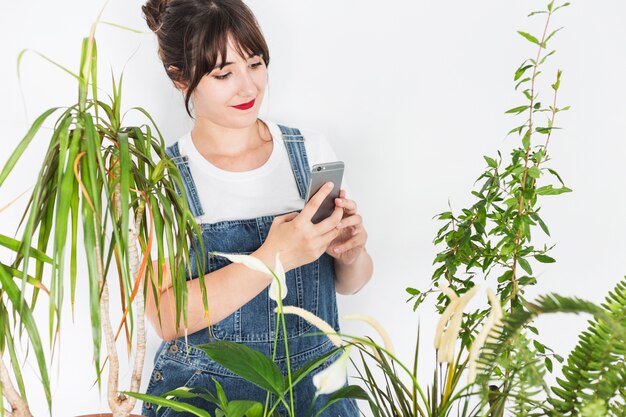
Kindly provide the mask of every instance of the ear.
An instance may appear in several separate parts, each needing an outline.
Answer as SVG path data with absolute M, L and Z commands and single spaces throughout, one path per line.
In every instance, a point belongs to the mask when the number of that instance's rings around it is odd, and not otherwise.
M 168 66 L 167 71 L 170 76 L 174 81 L 173 82 L 176 88 L 184 94 L 186 94 L 187 89 L 187 85 L 184 83 L 175 80 L 179 78 L 180 74 L 180 70 L 176 67 L 172 65 Z

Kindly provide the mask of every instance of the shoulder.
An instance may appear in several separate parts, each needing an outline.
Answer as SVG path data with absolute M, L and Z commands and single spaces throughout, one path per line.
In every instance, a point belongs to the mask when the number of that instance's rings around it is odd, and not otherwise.
M 272 121 L 264 120 L 272 132 L 273 134 L 288 135 L 302 136 L 306 149 L 308 153 L 313 152 L 317 154 L 325 155 L 332 151 L 332 148 L 325 134 L 320 130 L 314 127 L 304 126 L 295 126 L 291 124 L 277 123 Z
M 170 144 L 166 146 L 165 151 L 167 155 L 171 158 L 175 158 L 183 156 L 188 154 L 188 148 L 190 141 L 191 136 L 190 135 L 190 131 L 186 131 L 183 135 L 178 137 L 175 141 Z

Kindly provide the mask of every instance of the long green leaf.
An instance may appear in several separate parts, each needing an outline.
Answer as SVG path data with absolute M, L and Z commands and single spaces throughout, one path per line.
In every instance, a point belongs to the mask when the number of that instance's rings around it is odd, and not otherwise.
M 26 135 L 18 145 L 9 158 L 0 174 L 0 186 L 2 185 L 23 153 L 29 145 L 44 122 L 53 112 L 59 109 L 59 107 L 55 107 L 47 110 L 38 117 L 32 125 Z
M 362 387 L 355 385 L 350 385 L 345 387 L 344 387 L 332 394 L 327 403 L 316 413 L 315 417 L 319 416 L 325 409 L 329 407 L 336 402 L 346 398 L 350 398 L 366 400 L 371 400 L 367 394 Z M 405 415 L 409 414 L 402 414 Z
M 264 389 L 265 389 L 282 398 L 284 394 L 285 388 L 282 374 L 272 360 L 263 354 L 244 345 L 239 344 L 226 341 L 217 341 L 215 342 L 196 346 L 218 363 L 234 373 Z
M 122 393 L 131 397 L 139 399 L 145 402 L 150 402 L 151 404 L 168 407 L 175 411 L 185 412 L 190 413 L 195 416 L 202 417 L 212 417 L 210 413 L 192 405 L 185 403 L 167 399 L 159 396 L 155 396 L 147 394 L 143 394 L 134 392 L 123 391 Z
M 20 323 L 26 330 L 30 339 L 39 369 L 40 374 L 49 410 L 51 410 L 51 398 L 50 383 L 48 373 L 47 364 L 45 359 L 41 341 L 36 323 L 29 308 L 26 304 L 22 294 L 24 294 L 15 284 L 10 274 L 5 269 L 0 267 L 0 284 L 2 284 L 2 289 L 8 296 L 15 310 L 20 317 Z

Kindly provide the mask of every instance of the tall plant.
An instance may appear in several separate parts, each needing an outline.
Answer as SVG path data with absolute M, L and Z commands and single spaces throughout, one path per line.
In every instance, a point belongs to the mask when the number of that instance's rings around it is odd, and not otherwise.
M 185 264 L 190 262 L 190 250 L 202 249 L 202 242 L 192 237 L 199 235 L 199 229 L 186 203 L 182 181 L 174 163 L 166 157 L 164 139 L 149 113 L 141 107 L 130 108 L 146 117 L 148 123 L 138 126 L 124 126 L 122 110 L 122 73 L 118 83 L 112 75 L 112 95 L 107 103 L 100 99 L 97 83 L 97 51 L 95 33 L 101 13 L 83 40 L 79 71 L 75 73 L 43 56 L 76 79 L 78 84 L 78 102 L 68 107 L 56 107 L 45 111 L 37 118 L 11 155 L 0 173 L 0 188 L 28 147 L 40 145 L 32 142 L 42 126 L 54 113 L 61 112 L 56 120 L 33 191 L 18 228 L 22 227 L 20 242 L 4 239 L 1 243 L 15 251 L 15 260 L 9 265 L 0 265 L 2 301 L 6 293 L 16 314 L 15 325 L 26 329 L 36 356 L 49 407 L 51 401 L 48 375 L 41 342 L 29 311 L 35 308 L 39 291 L 45 287 L 49 293 L 49 323 L 50 346 L 61 331 L 61 312 L 68 285 L 73 313 L 79 270 L 78 259 L 83 256 L 86 261 L 95 371 L 100 385 L 101 365 L 101 345 L 105 344 L 109 368 L 107 390 L 109 405 L 115 417 L 129 416 L 136 400 L 119 393 L 119 361 L 115 341 L 123 329 L 128 350 L 136 349 L 129 390 L 138 390 L 144 361 L 146 339 L 144 309 L 145 291 L 152 291 L 157 301 L 163 278 L 161 269 L 155 280 L 150 265 L 150 248 L 156 241 L 159 265 L 163 265 L 167 253 L 171 267 L 173 289 L 176 299 L 176 323 L 187 322 Z M 21 395 L 17 395 L 4 363 L 0 364 L 0 389 L 5 397 L 10 394 L 11 416 L 29 416 L 22 378 L 14 351 L 15 338 L 8 327 L 7 320 L 0 330 L 0 349 L 8 348 L 12 367 Z M 120 324 L 114 328 L 109 309 L 109 270 L 114 268 L 119 284 L 119 296 L 122 308 Z M 0 317 L 5 318 L 10 314 L 3 300 L 0 305 Z M 198 270 L 203 270 L 203 256 L 195 256 Z M 30 284 L 32 288 L 31 304 L 25 302 Z M 204 306 L 208 314 L 207 299 L 204 293 Z M 50 265 L 50 271 L 43 270 L 46 263 Z M 18 57 L 18 67 L 23 54 L 23 50 Z M 151 285 L 143 285 L 147 277 Z
M 539 227 L 546 235 L 551 236 L 548 227 L 540 215 L 539 201 L 545 196 L 557 195 L 569 192 L 558 173 L 547 165 L 550 160 L 548 148 L 554 132 L 560 128 L 555 124 L 558 113 L 568 110 L 569 106 L 560 107 L 557 103 L 562 71 L 558 69 L 551 87 L 551 96 L 540 99 L 540 75 L 546 62 L 556 51 L 548 46 L 562 28 L 552 29 L 551 24 L 554 13 L 571 4 L 567 2 L 556 5 L 554 0 L 549 2 L 544 10 L 534 11 L 529 16 L 544 16 L 545 20 L 542 32 L 537 35 L 518 30 L 519 35 L 536 48 L 536 53 L 522 62 L 514 73 L 515 90 L 522 92 L 523 102 L 504 113 L 525 117 L 522 123 L 510 130 L 509 135 L 517 134 L 521 145 L 510 151 L 510 160 L 505 161 L 499 150 L 497 158 L 483 156 L 488 167 L 477 179 L 481 187 L 471 192 L 478 200 L 468 208 L 463 208 L 459 214 L 448 211 L 435 215 L 437 219 L 446 222 L 437 233 L 434 243 L 445 247 L 436 255 L 433 264 L 438 265 L 432 277 L 432 286 L 427 292 L 407 287 L 415 310 L 430 293 L 439 293 L 440 285 L 446 285 L 459 294 L 467 293 L 476 283 L 479 277 L 486 279 L 492 274 L 497 274 L 497 296 L 509 312 L 526 311 L 528 307 L 524 294 L 527 288 L 538 283 L 533 271 L 533 263 L 552 263 L 556 260 L 547 254 L 552 246 L 536 247 L 532 240 L 533 232 Z M 476 335 L 478 325 L 486 316 L 489 310 L 483 309 L 467 313 L 463 319 L 462 347 L 467 349 Z M 551 352 L 538 338 L 529 336 L 529 343 L 539 352 Z M 441 313 L 447 308 L 450 300 L 442 294 L 437 297 L 437 309 Z M 548 369 L 552 368 L 552 355 L 548 354 L 542 356 Z M 529 324 L 527 328 L 536 334 L 537 330 Z M 453 372 L 450 365 L 444 372 Z M 545 181 L 548 176 L 554 180 Z

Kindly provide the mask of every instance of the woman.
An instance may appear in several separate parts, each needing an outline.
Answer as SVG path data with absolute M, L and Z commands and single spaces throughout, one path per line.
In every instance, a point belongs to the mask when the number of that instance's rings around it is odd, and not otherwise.
M 181 173 L 190 208 L 201 227 L 206 252 L 249 253 L 273 267 L 277 251 L 285 268 L 288 293 L 282 303 L 307 309 L 339 330 L 335 292 L 352 295 L 365 285 L 372 275 L 372 261 L 365 249 L 367 235 L 354 201 L 347 199 L 345 189 L 340 192 L 333 215 L 314 225 L 310 219 L 332 188 L 328 183 L 308 203 L 304 203 L 310 165 L 337 160 L 334 153 L 322 135 L 260 120 L 258 114 L 267 83 L 268 49 L 255 17 L 241 0 L 149 0 L 142 9 L 149 26 L 157 35 L 160 57 L 168 75 L 185 97 L 186 111 L 194 120 L 194 128 L 167 149 Z M 188 346 L 184 342 L 183 325 L 176 331 L 173 294 L 166 264 L 164 284 L 160 291 L 160 322 L 152 293 L 148 291 L 146 315 L 164 341 L 156 355 L 154 368 L 147 392 L 156 396 L 178 387 L 202 386 L 215 392 L 214 378 L 223 387 L 229 400 L 253 400 L 265 403 L 266 392 L 231 373 L 193 346 L 217 339 L 242 343 L 271 357 L 275 333 L 275 303 L 267 296 L 272 277 L 219 257 L 207 257 L 204 275 L 212 323 L 210 340 L 203 305 L 199 279 L 188 280 Z M 305 363 L 331 350 L 333 346 L 324 335 L 309 336 L 319 330 L 297 316 L 286 315 L 291 370 L 297 369 Z M 315 391 L 311 376 L 337 359 L 337 354 L 294 387 L 295 415 L 306 416 Z M 323 416 L 359 416 L 354 400 L 342 400 L 325 409 Z M 144 403 L 142 413 L 147 416 L 175 416 L 174 411 Z M 275 363 L 286 373 L 286 358 L 281 330 Z M 193 399 L 191 403 L 214 413 L 214 405 Z M 315 403 L 314 414 L 326 402 L 328 395 L 321 395 Z M 194 278 L 199 276 L 192 261 L 190 269 Z M 286 415 L 284 406 L 276 408 Z M 188 109 L 191 101 L 195 115 Z

